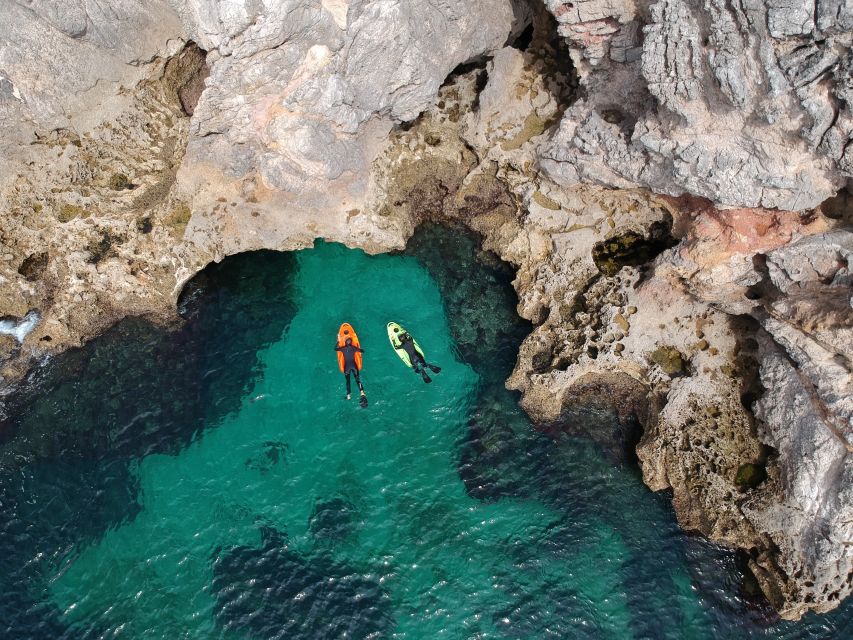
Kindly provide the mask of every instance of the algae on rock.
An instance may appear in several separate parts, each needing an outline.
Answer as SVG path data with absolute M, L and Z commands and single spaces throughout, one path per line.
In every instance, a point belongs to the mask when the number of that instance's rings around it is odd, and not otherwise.
M 685 369 L 685 362 L 682 354 L 677 348 L 670 346 L 661 346 L 650 353 L 649 358 L 652 362 L 656 364 L 670 377 L 682 374 Z

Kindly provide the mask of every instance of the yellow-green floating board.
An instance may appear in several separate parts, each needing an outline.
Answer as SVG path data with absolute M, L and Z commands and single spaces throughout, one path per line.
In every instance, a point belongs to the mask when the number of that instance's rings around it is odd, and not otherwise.
M 397 336 L 407 331 L 402 326 L 395 322 L 389 322 L 387 325 L 387 333 L 392 346 L 397 354 L 404 363 L 411 368 L 412 366 L 409 356 L 402 347 L 400 341 Z M 424 353 L 417 341 L 411 336 L 416 350 L 425 360 Z

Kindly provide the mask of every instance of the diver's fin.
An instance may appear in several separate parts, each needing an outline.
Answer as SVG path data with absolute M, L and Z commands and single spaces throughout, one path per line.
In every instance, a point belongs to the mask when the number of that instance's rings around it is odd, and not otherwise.
M 440 373 L 442 368 L 436 365 L 428 364 L 426 366 L 430 368 L 430 370 L 434 373 Z

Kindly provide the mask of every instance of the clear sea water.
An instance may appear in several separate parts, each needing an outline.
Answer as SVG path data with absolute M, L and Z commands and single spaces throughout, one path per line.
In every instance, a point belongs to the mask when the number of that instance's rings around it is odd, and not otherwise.
M 9 400 L 0 427 L 0 638 L 161 638 L 383 638 L 416 639 L 452 638 L 853 638 L 853 604 L 795 623 L 780 621 L 750 593 L 735 554 L 679 531 L 667 495 L 647 491 L 635 464 L 605 439 L 580 437 L 585 425 L 569 425 L 562 434 L 538 434 L 503 387 L 520 341 L 531 328 L 515 316 L 510 272 L 460 231 L 424 227 L 403 254 L 372 257 L 331 243 L 293 254 L 260 252 L 233 257 L 206 270 L 187 287 L 180 306 L 186 323 L 172 332 L 130 318 L 87 346 L 55 358 L 32 374 L 26 389 Z M 363 380 L 371 405 L 346 400 L 333 349 L 337 327 L 344 320 L 354 324 L 365 350 Z M 385 323 L 398 320 L 416 336 L 431 360 L 444 368 L 429 386 L 403 366 L 387 342 Z M 607 433 L 612 417 L 597 415 L 596 433 Z

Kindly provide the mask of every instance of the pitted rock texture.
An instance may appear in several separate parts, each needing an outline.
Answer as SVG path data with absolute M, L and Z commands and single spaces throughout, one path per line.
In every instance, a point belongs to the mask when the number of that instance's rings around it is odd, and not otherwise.
M 92 337 L 122 315 L 141 314 L 172 321 L 181 286 L 209 261 L 252 248 L 295 249 L 322 237 L 374 252 L 400 248 L 421 220 L 463 223 L 482 234 L 484 245 L 517 267 L 518 312 L 537 326 L 522 346 L 509 386 L 522 392 L 521 404 L 542 429 L 567 431 L 610 410 L 625 426 L 616 443 L 591 429 L 609 455 L 634 444 L 633 419 L 645 426 L 637 451 L 645 481 L 653 489 L 670 488 L 681 525 L 750 552 L 751 566 L 767 595 L 785 618 L 832 608 L 853 589 L 851 465 L 851 198 L 845 191 L 813 209 L 844 182 L 850 117 L 849 9 L 831 1 L 800 10 L 790 3 L 663 0 L 655 4 L 594 0 L 546 3 L 557 19 L 556 29 L 542 6 L 504 0 L 403 3 L 387 0 L 172 0 L 149 3 L 76 1 L 8 2 L 0 6 L 0 143 L 0 315 L 17 335 L 0 334 L 0 375 L 13 379 L 40 357 Z M 570 44 L 583 89 L 551 36 L 555 28 Z M 532 19 L 535 28 L 529 45 L 515 40 Z
M 0 8 L 0 71 L 7 89 L 0 99 L 0 315 L 19 319 L 34 313 L 40 320 L 20 344 L 5 344 L 0 359 L 0 376 L 15 378 L 33 359 L 81 342 L 127 314 L 173 315 L 175 276 L 186 270 L 188 277 L 205 263 L 207 258 L 176 245 L 175 239 L 183 229 L 172 216 L 172 210 L 181 208 L 169 196 L 187 139 L 189 124 L 177 95 L 204 67 L 204 54 L 185 43 L 179 17 L 163 2 L 142 3 L 128 0 L 106 4 L 79 0 L 61 3 L 39 2 L 4 2 Z
M 849 432 L 844 436 L 835 431 L 811 381 L 772 340 L 765 337 L 761 341 L 761 382 L 765 392 L 755 407 L 760 439 L 771 447 L 777 457 L 772 472 L 782 486 L 781 500 L 758 495 L 744 506 L 747 516 L 780 550 L 774 557 L 761 553 L 750 561 L 753 572 L 774 604 L 787 601 L 797 616 L 812 608 L 823 612 L 832 608 L 850 592 L 850 574 L 849 543 L 853 534 L 850 507 L 853 475 Z M 795 579 L 781 583 L 771 577 L 781 571 Z M 800 531 L 800 536 L 791 536 L 789 531 Z
M 853 174 L 853 114 L 850 103 L 853 27 L 849 6 L 836 2 L 780 2 L 773 0 L 735 4 L 722 0 L 660 0 L 656 2 L 624 2 L 620 0 L 587 0 L 579 2 L 545 1 L 559 23 L 587 91 L 565 114 L 559 129 L 543 150 L 543 169 L 557 182 L 567 185 L 582 181 L 619 187 L 644 186 L 669 195 L 693 194 L 707 198 L 720 205 L 801 210 L 812 208 L 836 193 Z

